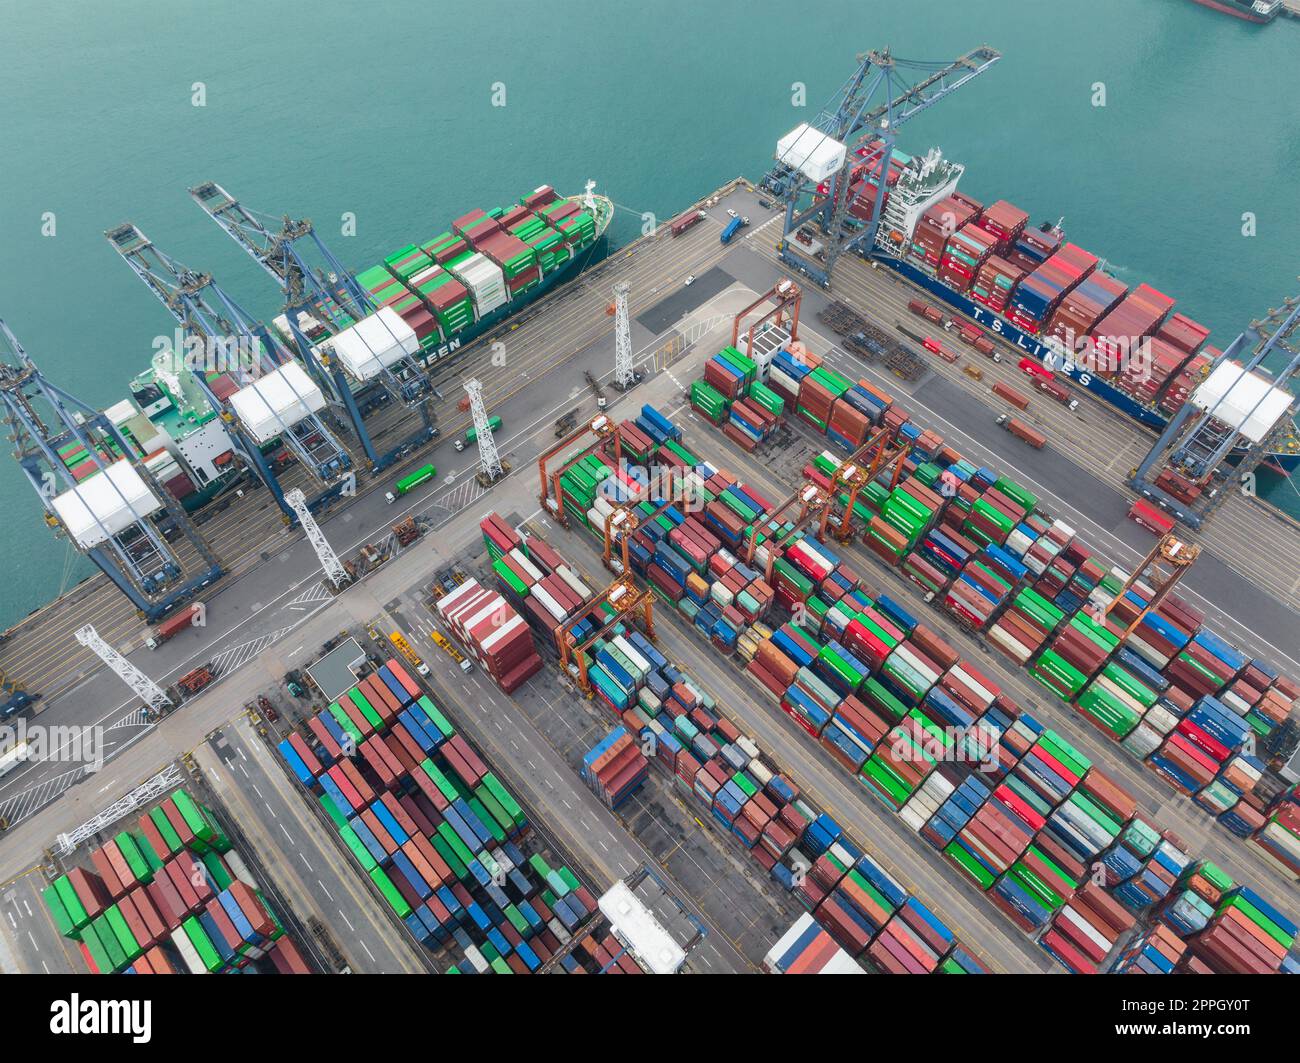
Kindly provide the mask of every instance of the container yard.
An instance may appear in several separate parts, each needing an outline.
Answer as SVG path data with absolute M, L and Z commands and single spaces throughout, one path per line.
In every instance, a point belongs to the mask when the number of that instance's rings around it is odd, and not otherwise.
M 102 412 L 64 396 L 53 420 L 24 419 L 24 405 L 63 395 L 7 330 L 0 398 L 30 481 L 51 461 L 71 485 L 48 516 L 100 572 L 0 638 L 0 971 L 74 976 L 91 1027 L 122 1000 L 158 1003 L 156 1042 L 192 1042 L 194 1017 L 251 1015 L 248 988 L 228 978 L 170 1015 L 173 982 L 103 981 L 113 974 L 837 974 L 990 976 L 927 983 L 925 1006 L 905 984 L 873 982 L 900 1022 L 988 1002 L 1020 1042 L 1290 1032 L 1279 974 L 1300 974 L 1300 643 L 1299 524 L 1242 488 L 1257 471 L 1297 465 L 1290 380 L 1300 309 L 1243 308 L 1243 338 L 1216 347 L 1196 308 L 1103 256 L 1080 226 L 1042 220 L 934 149 L 912 157 L 898 128 L 1003 59 L 984 45 L 948 64 L 861 51 L 856 74 L 816 119 L 772 137 L 771 167 L 656 217 L 594 191 L 526 183 L 459 204 L 432 195 L 404 233 L 367 232 L 358 263 L 335 255 L 326 228 L 248 207 L 211 181 L 190 196 L 282 289 L 247 312 L 209 273 L 182 268 L 130 222 L 106 231 L 111 245 L 189 335 L 255 339 L 256 370 L 181 373 L 156 358 L 125 401 Z M 402 982 L 317 980 L 271 1023 L 265 1047 L 305 1040 L 331 998 L 398 1052 L 417 1041 Z M 584 1047 L 624 1051 L 575 999 Z M 637 215 L 642 235 L 614 248 L 604 237 Z M 1032 975 L 1090 976 L 1067 996 Z M 1115 982 L 1116 974 L 1239 976 Z M 533 1013 L 498 988 L 496 1006 Z

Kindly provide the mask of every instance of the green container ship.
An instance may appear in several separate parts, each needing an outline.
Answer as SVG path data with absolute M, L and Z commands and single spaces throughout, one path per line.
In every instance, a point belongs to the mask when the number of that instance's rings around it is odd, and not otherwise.
M 400 316 L 419 341 L 419 360 L 430 368 L 579 272 L 612 221 L 613 201 L 590 190 L 579 196 L 563 197 L 544 185 L 507 207 L 472 211 L 452 221 L 447 231 L 398 249 L 355 276 L 378 310 L 388 309 Z M 190 512 L 202 508 L 231 483 L 241 466 L 221 417 L 207 400 L 192 369 L 171 352 L 182 348 L 179 342 L 156 353 L 149 368 L 130 381 L 129 396 L 104 411 L 135 446 L 158 482 Z M 87 478 L 99 468 L 91 456 L 73 445 L 62 458 L 75 479 Z M 204 377 L 214 393 L 222 400 L 239 388 L 233 376 L 210 370 Z M 333 321 L 329 329 L 312 319 L 297 322 L 308 339 L 325 339 L 353 321 Z M 281 314 L 272 324 L 293 348 L 293 338 L 287 319 Z M 272 459 L 281 455 L 279 439 L 271 439 L 261 449 Z M 364 392 L 378 387 L 373 381 L 353 385 L 364 411 Z

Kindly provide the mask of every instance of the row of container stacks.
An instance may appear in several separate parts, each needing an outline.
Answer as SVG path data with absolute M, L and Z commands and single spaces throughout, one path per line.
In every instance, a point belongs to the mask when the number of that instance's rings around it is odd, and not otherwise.
M 56 878 L 42 893 L 58 932 L 76 943 L 91 973 L 194 974 L 252 970 L 290 974 L 310 974 L 310 970 L 209 809 L 179 789 L 137 820 L 135 831 L 123 830 L 89 853 L 90 867 L 76 866 Z
M 884 474 L 858 495 L 854 515 L 869 551 L 932 595 L 957 621 L 974 630 L 1126 750 L 1190 796 L 1229 831 L 1252 840 L 1290 877 L 1300 876 L 1300 797 L 1246 750 L 1245 735 L 1263 744 L 1287 721 L 1300 694 L 1300 685 L 1263 660 L 1251 660 L 1204 626 L 1204 616 L 1174 594 L 1120 645 L 1117 633 L 1150 599 L 1153 590 L 1138 583 L 1117 606 L 1115 620 L 1100 625 L 1091 612 L 1110 605 L 1128 576 L 1092 550 L 1071 527 L 1038 511 L 1038 497 L 1011 478 L 968 461 L 879 392 L 882 424 L 910 448 L 896 485 Z M 765 542 L 790 536 L 790 522 L 773 525 L 760 519 L 771 509 L 760 493 L 686 451 L 679 426 L 655 426 L 665 440 L 647 460 L 671 472 L 675 496 L 691 502 L 661 510 L 659 498 L 632 495 L 643 524 L 628 541 L 632 567 L 661 596 L 700 628 L 723 652 L 755 653 L 754 627 L 773 602 L 788 613 L 798 603 L 817 623 L 847 591 L 840 563 L 837 553 L 804 532 L 792 537 L 780 556 L 769 558 Z M 828 490 L 840 459 L 825 451 L 803 470 L 806 479 Z M 740 561 L 749 533 L 758 529 L 753 568 Z M 783 361 L 780 351 L 769 366 L 769 383 Z M 581 522 L 600 535 L 604 524 Z M 771 560 L 774 579 L 764 579 Z
M 803 913 L 764 956 L 763 969 L 767 974 L 866 974 L 863 969 L 809 913 Z
M 595 700 L 620 721 L 618 727 L 584 757 L 583 774 L 590 787 L 612 808 L 643 784 L 647 762 L 710 812 L 719 828 L 734 836 L 784 889 L 794 892 L 845 949 L 881 972 L 978 971 L 983 969 L 940 920 L 856 846 L 832 818 L 818 811 L 774 760 L 767 755 L 722 712 L 715 699 L 686 672 L 672 663 L 640 632 L 619 623 L 607 639 L 594 645 L 589 669 Z M 616 774 L 602 769 L 617 765 Z
M 423 349 L 448 341 L 468 326 L 536 287 L 547 275 L 564 266 L 596 240 L 596 219 L 578 202 L 558 197 L 550 186 L 543 186 L 509 208 L 477 209 L 455 220 L 450 230 L 421 244 L 410 244 L 385 257 L 384 261 L 359 273 L 357 280 L 377 307 L 390 307 L 413 329 Z
M 342 843 L 382 898 L 420 943 L 460 956 L 450 972 L 534 973 L 562 948 L 595 910 L 595 900 L 567 867 L 551 868 L 520 804 L 422 688 L 396 660 L 390 660 L 309 720 L 305 733 L 296 732 L 277 747 L 291 773 L 318 802 L 336 828 Z
M 931 206 L 918 221 L 909 252 L 914 264 L 1007 319 L 1024 333 L 1055 341 L 1078 362 L 1093 356 L 1100 376 L 1144 404 L 1170 415 L 1178 411 L 1220 352 L 1205 345 L 1210 330 L 1180 313 L 1173 313 L 1174 300 L 1144 283 L 1132 289 L 1098 268 L 1097 256 L 1063 240 L 1059 230 L 1027 229 L 1028 214 L 1003 200 L 986 207 L 957 193 Z M 1145 340 L 1138 357 L 1127 356 Z
M 435 608 L 457 639 L 465 646 L 505 693 L 510 694 L 542 668 L 542 662 L 528 623 L 502 595 L 471 578 L 436 600 Z M 542 578 L 535 566 L 519 564 L 510 559 L 521 570 L 520 581 L 528 579 L 540 582 Z M 515 535 L 503 522 L 491 533 L 499 539 Z M 555 599 L 543 588 L 539 599 L 555 605 Z M 484 531 L 492 550 L 496 542 Z M 499 555 L 493 560 L 506 566 Z
M 581 774 L 590 789 L 608 808 L 616 810 L 639 789 L 648 777 L 649 769 L 648 762 L 633 736 L 620 725 L 584 755 Z
M 1179 758 L 1189 743 L 1204 754 L 1216 728 L 1231 738 L 1205 698 L 1231 694 L 1232 714 L 1262 740 L 1287 719 L 1297 695 L 1296 685 L 1263 661 L 1249 661 L 1202 627 L 1203 618 L 1175 596 L 1166 609 L 1182 610 L 1189 660 L 1146 661 L 1153 648 L 1139 629 L 1122 648 L 1110 625 L 1098 624 L 1082 607 L 1111 602 L 1126 574 L 1104 566 L 1064 523 L 1039 514 L 1036 497 L 1014 481 L 968 463 L 936 437 L 899 429 L 912 448 L 900 484 L 874 483 L 859 501 L 873 553 L 943 600 L 948 610 L 990 641 L 1092 721 L 1104 699 L 1131 696 L 1116 680 L 1132 686 L 1140 673 L 1164 691 L 1131 732 L 1130 752 L 1155 739 L 1148 764 L 1167 778 L 1164 762 Z M 694 518 L 670 506 L 640 528 L 631 541 L 630 560 L 660 596 L 684 612 L 723 653 L 735 652 L 793 716 L 880 793 L 903 807 L 934 766 L 903 767 L 874 752 L 886 733 L 896 739 L 952 724 L 969 727 L 1000 699 L 1002 731 L 1016 715 L 995 684 L 953 655 L 905 609 L 869 588 L 828 546 L 801 532 L 773 559 L 772 602 L 787 616 L 798 606 L 807 618 L 799 627 L 734 614 L 725 638 L 715 638 L 711 607 L 714 569 L 735 570 L 735 550 L 757 525 L 759 542 L 751 575 L 758 584 L 768 562 L 767 542 L 792 532 L 791 526 L 764 524 L 751 490 L 727 473 L 699 462 L 674 469 L 683 480 L 728 485 L 734 498 L 749 497 L 752 517 L 732 523 L 715 553 L 688 555 L 666 538 Z M 1226 746 L 1194 798 L 1228 829 L 1255 840 L 1266 853 L 1295 853 L 1297 790 L 1278 792 L 1279 781 L 1238 743 Z M 837 459 L 826 453 L 804 472 L 827 488 Z M 1139 609 L 1151 591 L 1138 585 L 1127 598 Z M 1061 665 L 1079 672 L 1077 684 L 1060 685 Z M 656 498 L 637 504 L 645 517 L 656 513 Z M 995 881 L 1005 870 L 992 863 L 981 870 Z M 696 492 L 705 507 L 716 500 L 706 486 Z M 659 574 L 673 569 L 683 578 L 666 582 Z M 1300 865 L 1277 861 L 1293 877 Z M 1063 654 L 1070 654 L 1088 670 L 1084 675 Z M 944 711 L 920 707 L 928 698 Z M 1073 700 L 1090 684 L 1093 694 Z M 680 461 L 681 444 L 670 455 Z
M 606 920 L 601 920 L 601 925 L 589 930 L 570 950 L 562 955 L 551 973 L 562 974 L 586 974 L 633 975 L 650 973 L 643 969 L 635 957 L 617 938 Z

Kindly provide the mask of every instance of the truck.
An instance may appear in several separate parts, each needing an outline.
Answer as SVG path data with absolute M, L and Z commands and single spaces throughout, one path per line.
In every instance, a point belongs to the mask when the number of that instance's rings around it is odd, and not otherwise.
M 429 676 L 429 668 L 415 652 L 400 631 L 395 630 L 389 634 L 389 640 L 401 656 L 408 661 L 420 676 Z
M 1140 526 L 1158 536 L 1163 536 L 1172 531 L 1175 523 L 1174 519 L 1163 513 L 1157 508 L 1143 499 L 1135 500 L 1128 513 L 1128 517 Z
M 720 241 L 724 245 L 729 243 L 742 226 L 743 222 L 740 217 L 734 217 L 728 223 L 721 232 Z
M 948 363 L 955 363 L 959 357 L 959 353 L 949 349 L 940 341 L 931 337 L 926 337 L 923 341 L 923 345 L 925 349 L 938 356 Z
M 473 671 L 472 662 L 467 659 L 451 641 L 435 629 L 430 629 L 430 637 L 434 643 L 457 663 L 462 672 L 468 674 Z
M 476 443 L 478 435 L 476 427 L 471 427 L 466 433 L 463 439 L 459 438 L 453 442 L 454 449 L 458 452 L 464 451 L 467 445 Z M 489 427 L 491 431 L 495 432 L 501 429 L 503 423 L 500 416 L 494 415 L 489 418 Z
M 912 313 L 925 319 L 935 325 L 943 325 L 943 316 L 942 311 L 923 301 L 914 299 L 908 302 L 908 310 Z
M 1001 414 L 997 419 L 997 424 L 1035 449 L 1042 449 L 1046 442 L 1046 437 L 1029 426 L 1020 421 L 1005 414 Z
M 398 497 L 402 496 L 436 477 L 438 471 L 433 464 L 426 464 L 407 475 L 397 480 L 393 491 L 386 492 L 385 497 L 387 503 L 391 504 L 395 502 Z
M 17 768 L 27 760 L 30 752 L 28 742 L 20 741 L 0 756 L 0 778 Z
M 213 681 L 214 676 L 209 665 L 203 665 L 188 672 L 177 680 L 178 687 L 188 696 L 192 696 L 198 693 Z
M 181 611 L 159 623 L 145 640 L 146 646 L 151 649 L 155 649 L 181 632 L 195 626 L 197 618 L 203 614 L 203 607 L 201 603 L 191 603 Z
M 1035 381 L 1040 389 L 1057 401 L 1066 405 L 1071 410 L 1077 409 L 1078 401 L 1071 398 L 1071 394 L 1068 388 L 1055 379 L 1050 379 L 1039 376 L 1034 376 Z
M 701 221 L 707 216 L 704 210 L 693 210 L 685 213 L 672 221 L 670 227 L 672 237 L 677 237 Z

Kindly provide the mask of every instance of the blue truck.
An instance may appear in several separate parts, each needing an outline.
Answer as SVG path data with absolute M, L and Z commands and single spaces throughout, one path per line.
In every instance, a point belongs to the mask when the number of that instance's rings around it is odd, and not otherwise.
M 723 244 L 727 244 L 741 227 L 743 223 L 742 219 L 738 217 L 731 219 L 721 232 L 720 241 Z

